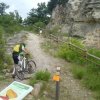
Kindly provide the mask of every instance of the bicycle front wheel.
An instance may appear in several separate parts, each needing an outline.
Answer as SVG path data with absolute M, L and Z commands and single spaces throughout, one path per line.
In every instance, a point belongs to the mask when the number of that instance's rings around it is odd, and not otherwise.
M 18 65 L 15 69 L 16 76 L 21 80 L 25 79 L 24 78 L 24 72 L 22 71 L 20 66 Z
M 26 66 L 27 66 L 28 73 L 31 74 L 35 72 L 36 70 L 36 65 L 35 61 L 31 60 L 29 61 L 28 61 Z

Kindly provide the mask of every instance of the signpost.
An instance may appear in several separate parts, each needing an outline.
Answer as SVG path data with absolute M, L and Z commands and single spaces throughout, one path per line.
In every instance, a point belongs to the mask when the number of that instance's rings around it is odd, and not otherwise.
M 59 88 L 60 82 L 60 67 L 57 67 L 57 72 L 56 73 L 53 77 L 53 79 L 56 83 L 56 93 L 55 100 L 59 100 L 59 96 L 60 86 Z

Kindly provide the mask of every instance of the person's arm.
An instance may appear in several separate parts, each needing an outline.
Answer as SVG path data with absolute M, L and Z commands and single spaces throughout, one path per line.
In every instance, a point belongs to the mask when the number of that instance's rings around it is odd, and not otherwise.
M 29 54 L 29 51 L 23 46 L 22 45 L 22 50 L 27 54 Z

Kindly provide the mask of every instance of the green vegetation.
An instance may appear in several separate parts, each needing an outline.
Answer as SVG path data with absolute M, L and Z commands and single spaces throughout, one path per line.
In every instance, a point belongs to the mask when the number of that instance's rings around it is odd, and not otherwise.
M 34 75 L 30 80 L 30 83 L 33 87 L 34 85 L 34 84 L 39 82 L 42 81 L 47 81 L 45 82 L 49 81 L 50 77 L 50 73 L 47 71 L 39 71 L 35 73 L 35 77 Z
M 27 25 L 33 25 L 37 23 L 37 22 L 41 22 L 45 24 L 48 24 L 48 22 L 50 18 L 48 15 L 49 15 L 46 4 L 44 3 L 38 3 L 37 7 L 38 6 L 39 7 L 35 8 L 31 9 L 31 10 L 28 15 L 28 17 L 24 20 L 24 24 Z M 42 27 L 43 27 L 43 26 L 42 25 Z
M 100 57 L 100 50 L 96 49 L 97 48 L 93 48 L 89 50 L 90 53 L 98 57 Z
M 93 64 L 93 63 L 86 60 L 85 60 L 83 52 L 80 52 L 82 51 L 74 48 L 70 45 L 62 43 L 58 44 L 56 42 L 56 46 L 53 41 L 51 44 L 51 42 L 47 42 L 45 46 L 44 44 L 45 49 L 46 49 L 52 54 L 53 54 L 52 51 L 53 51 L 52 48 L 53 50 L 54 48 L 55 52 L 54 56 L 62 58 L 72 63 L 72 67 L 71 70 L 73 74 L 73 76 L 77 79 L 81 80 L 82 84 L 84 84 L 84 86 L 93 91 L 95 95 L 96 98 L 99 98 L 98 100 L 100 99 L 100 95 L 99 96 L 100 92 L 100 68 L 99 68 L 100 66 L 96 66 L 96 64 Z M 75 39 L 71 39 L 71 42 L 75 45 L 76 45 L 81 48 L 84 48 L 84 45 L 82 45 L 80 40 Z M 100 56 L 98 55 L 100 55 L 100 51 L 96 49 L 92 49 L 88 51 L 92 54 Z M 100 61 L 98 61 L 94 59 L 91 57 L 88 58 L 90 59 L 96 63 L 100 64 Z M 55 49 L 56 47 L 56 50 Z
M 45 81 L 49 81 L 50 77 L 50 73 L 47 71 L 40 71 L 35 74 L 36 75 L 36 79 L 39 80 Z
M 17 32 L 18 32 L 24 27 L 20 24 L 22 24 L 22 19 L 19 14 L 18 11 L 15 10 L 14 12 L 10 12 L 9 14 L 6 13 L 6 9 L 10 8 L 9 7 L 8 5 L 4 3 L 0 3 L 0 71 L 1 71 L 5 68 L 11 67 L 9 66 L 12 64 L 12 60 L 10 56 L 6 54 L 6 41 L 8 38 L 10 36 L 16 33 Z
M 57 5 L 57 4 L 61 5 L 65 5 L 69 0 L 50 0 L 48 3 L 47 8 L 48 6 L 48 12 L 51 13 L 52 13 L 52 12 Z
M 0 27 L 0 70 L 2 70 L 4 65 L 4 59 L 5 51 L 4 44 L 5 46 L 5 41 L 3 37 L 3 33 L 4 31 L 2 27 Z

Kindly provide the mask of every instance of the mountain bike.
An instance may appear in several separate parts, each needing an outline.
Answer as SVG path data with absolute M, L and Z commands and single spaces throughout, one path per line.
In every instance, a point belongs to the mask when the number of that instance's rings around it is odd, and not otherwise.
M 23 80 L 26 73 L 29 74 L 31 74 L 35 72 L 36 70 L 36 64 L 34 60 L 33 59 L 29 59 L 29 55 L 27 54 L 22 54 L 24 55 L 20 56 L 19 62 L 17 67 L 15 67 L 15 73 L 17 77 L 21 80 Z

